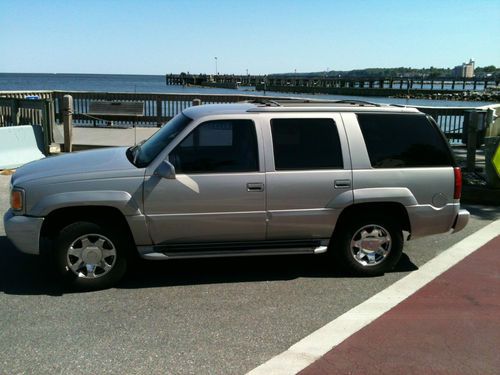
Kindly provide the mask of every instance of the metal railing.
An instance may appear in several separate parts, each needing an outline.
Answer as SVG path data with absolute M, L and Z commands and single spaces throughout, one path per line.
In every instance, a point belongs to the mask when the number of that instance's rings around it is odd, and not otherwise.
M 29 125 L 42 126 L 44 137 L 44 150 L 45 154 L 49 153 L 50 144 L 52 143 L 53 139 L 52 127 L 54 122 L 53 113 L 54 115 L 53 105 L 53 101 L 49 99 L 24 99 L 15 97 L 11 98 L 0 97 L 0 127 L 7 126 Z
M 422 112 L 432 116 L 451 144 L 452 143 L 461 143 L 464 139 L 464 126 L 466 123 L 466 117 L 469 112 L 475 108 L 473 107 L 433 107 L 421 106 L 416 108 Z
M 96 121 L 88 116 L 90 103 L 94 101 L 119 101 L 123 102 L 142 101 L 144 104 L 144 115 L 139 120 L 134 116 L 121 116 L 113 120 L 113 123 L 122 126 L 158 126 L 166 122 L 183 110 L 193 105 L 193 100 L 198 99 L 204 104 L 229 103 L 233 103 L 257 98 L 256 96 L 244 95 L 215 95 L 193 94 L 167 94 L 145 93 L 112 93 L 90 92 L 54 92 L 53 96 L 55 104 L 55 115 L 57 120 L 61 121 L 62 111 L 60 111 L 63 95 L 69 95 L 73 96 L 74 108 L 73 118 L 75 126 L 92 126 L 94 123 L 98 125 L 107 125 L 107 120 Z
M 104 119 L 100 120 L 88 115 L 90 103 L 94 101 L 119 101 L 123 102 L 142 101 L 144 105 L 144 115 L 138 119 L 136 116 L 118 116 L 113 119 L 113 124 L 124 127 L 139 126 L 148 127 L 162 125 L 184 109 L 193 105 L 193 100 L 199 99 L 202 104 L 231 103 L 261 98 L 270 99 L 277 99 L 272 97 L 263 97 L 251 95 L 183 94 L 129 93 L 90 92 L 76 91 L 6 91 L 0 93 L 0 97 L 22 99 L 29 96 L 47 100 L 50 104 L 49 111 L 50 120 L 62 124 L 62 100 L 65 95 L 71 95 L 73 99 L 73 125 L 78 126 L 104 126 L 109 125 L 109 120 Z M 467 136 L 464 131 L 468 123 L 468 114 L 480 109 L 480 107 L 444 107 L 416 106 L 419 110 L 432 116 L 436 121 L 451 143 L 463 143 Z M 29 110 L 21 109 L 17 113 L 21 122 L 36 124 L 41 122 L 40 114 Z M 5 103 L 0 105 L 0 126 L 12 124 L 12 108 Z M 484 129 L 484 124 L 478 124 L 477 129 L 480 131 Z

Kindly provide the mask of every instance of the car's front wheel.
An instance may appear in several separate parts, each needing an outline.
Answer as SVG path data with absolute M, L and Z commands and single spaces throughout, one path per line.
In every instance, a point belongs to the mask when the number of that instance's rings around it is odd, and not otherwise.
M 108 288 L 120 280 L 127 270 L 128 244 L 124 236 L 120 235 L 119 231 L 111 226 L 84 221 L 80 221 L 71 224 L 62 229 L 56 239 L 54 245 L 55 264 L 58 271 L 68 285 L 73 288 L 88 290 L 94 290 Z

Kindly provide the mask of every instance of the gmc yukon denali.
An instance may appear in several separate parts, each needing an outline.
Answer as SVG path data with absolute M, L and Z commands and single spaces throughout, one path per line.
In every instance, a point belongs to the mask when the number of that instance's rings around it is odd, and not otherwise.
M 470 213 L 460 208 L 461 175 L 445 138 L 433 120 L 415 109 L 344 101 L 324 103 L 295 100 L 219 105 L 206 105 L 188 108 L 167 123 L 149 139 L 131 148 L 117 147 L 55 156 L 27 164 L 16 171 L 11 180 L 11 207 L 4 217 L 6 234 L 20 251 L 33 254 L 46 253 L 57 271 L 70 286 L 82 289 L 98 289 L 112 286 L 122 277 L 137 255 L 151 260 L 234 256 L 330 253 L 332 264 L 339 263 L 356 274 L 369 276 L 381 274 L 393 268 L 400 258 L 405 240 L 434 234 L 457 232 L 467 224 Z

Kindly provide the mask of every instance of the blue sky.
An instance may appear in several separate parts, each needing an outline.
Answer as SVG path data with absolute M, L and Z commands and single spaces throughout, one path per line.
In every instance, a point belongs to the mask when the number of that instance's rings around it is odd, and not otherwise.
M 39 1 L 0 0 L 0 72 L 118 73 L 157 74 L 188 72 L 195 73 L 214 73 L 216 58 L 219 72 L 261 74 L 298 71 L 346 70 L 370 67 L 452 67 L 473 56 L 479 66 L 500 65 L 500 0 L 369 1 L 305 0 L 300 1 L 246 0 L 169 1 L 51 0 Z

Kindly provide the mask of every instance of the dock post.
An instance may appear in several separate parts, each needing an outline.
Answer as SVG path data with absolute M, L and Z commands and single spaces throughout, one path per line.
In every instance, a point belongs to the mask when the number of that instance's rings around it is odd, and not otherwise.
M 484 150 L 485 154 L 485 164 L 486 180 L 489 187 L 496 188 L 500 188 L 500 176 L 497 172 L 493 162 L 494 157 L 497 151 L 500 147 L 500 108 L 495 108 L 489 107 L 486 112 L 486 133 Z
M 467 147 L 466 170 L 468 172 L 474 172 L 475 168 L 476 157 L 477 141 L 477 134 L 479 117 L 477 111 L 471 110 L 473 111 L 466 111 L 467 118 L 468 122 L 467 131 Z
M 72 120 L 73 110 L 73 97 L 70 95 L 64 95 L 63 100 L 63 111 L 64 145 L 64 152 L 72 152 L 72 136 L 73 124 Z

